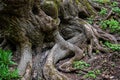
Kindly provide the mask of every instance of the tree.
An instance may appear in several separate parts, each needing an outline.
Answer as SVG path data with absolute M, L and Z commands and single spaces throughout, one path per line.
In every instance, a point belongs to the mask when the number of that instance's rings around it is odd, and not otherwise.
M 81 18 L 87 17 L 92 15 L 94 16 L 96 15 L 96 11 L 92 5 L 87 1 L 89 0 L 1 0 L 0 3 L 0 33 L 1 47 L 4 48 L 4 45 L 7 44 L 6 46 L 12 44 L 12 48 L 14 45 L 14 51 L 21 54 L 21 57 L 20 62 L 18 66 L 19 73 L 23 78 L 21 79 L 30 80 L 31 76 L 30 75 L 32 72 L 34 75 L 33 77 L 37 80 L 41 79 L 50 80 L 70 80 L 67 76 L 63 74 L 64 72 L 68 72 L 74 71 L 75 70 L 72 66 L 73 61 L 79 60 L 84 57 L 83 54 L 86 50 L 91 56 L 92 51 L 97 49 L 97 50 L 105 52 L 109 51 L 103 47 L 99 42 L 99 38 L 100 39 L 108 40 L 114 43 L 117 43 L 116 39 L 111 35 L 103 31 L 98 27 L 94 27 L 92 26 L 84 20 Z M 70 56 L 70 55 L 74 56 L 69 60 L 61 65 L 57 68 L 55 67 L 57 63 L 57 62 L 66 57 Z M 37 54 L 33 61 L 33 55 L 34 55 Z M 7 48 L 11 49 L 11 46 Z M 62 71 L 62 74 L 60 71 Z

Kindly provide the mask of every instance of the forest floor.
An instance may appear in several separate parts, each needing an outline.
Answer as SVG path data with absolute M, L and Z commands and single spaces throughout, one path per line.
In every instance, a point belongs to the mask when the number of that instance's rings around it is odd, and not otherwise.
M 88 68 L 83 69 L 82 71 L 80 70 L 75 71 L 70 73 L 63 73 L 73 80 L 120 80 L 120 53 L 116 52 L 111 52 L 113 53 L 102 54 L 94 56 L 97 57 L 93 60 L 92 61 L 90 64 L 90 67 Z M 83 76 L 87 73 L 89 72 L 87 71 L 92 71 L 95 70 L 97 71 L 98 69 L 100 72 L 97 76 L 96 74 L 96 78 L 95 78 L 91 76 L 88 77 L 90 78 L 86 78 Z M 67 61 L 68 59 L 64 60 L 63 60 L 58 63 L 58 65 L 59 65 Z M 83 58 L 84 62 L 86 59 L 84 60 Z M 96 73 L 91 73 L 94 74 Z

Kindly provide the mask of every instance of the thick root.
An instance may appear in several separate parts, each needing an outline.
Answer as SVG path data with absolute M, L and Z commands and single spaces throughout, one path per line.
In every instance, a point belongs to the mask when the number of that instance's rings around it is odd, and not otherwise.
M 18 65 L 18 71 L 19 71 L 19 74 L 22 77 L 24 76 L 25 79 L 25 76 L 26 76 L 26 79 L 25 80 L 30 80 L 28 79 L 28 75 L 27 74 L 31 74 L 31 69 L 32 69 L 32 54 L 31 54 L 31 45 L 30 44 L 22 44 L 22 46 L 21 46 L 21 54 L 22 54 L 21 59 L 19 65 Z M 30 75 L 29 76 L 30 77 Z M 24 80 L 24 79 L 23 80 Z
M 68 61 L 59 66 L 59 70 L 63 72 L 71 72 L 76 70 L 76 69 L 72 67 L 74 59 L 73 61 L 72 59 Z
M 70 79 L 61 73 L 55 68 L 54 61 L 54 55 L 57 54 L 56 51 L 58 49 L 58 45 L 55 45 L 50 52 L 45 64 L 43 70 L 44 76 L 46 80 L 72 80 Z
M 95 49 L 96 50 L 96 49 L 103 52 L 106 52 L 107 53 L 108 52 L 108 49 L 106 49 L 106 48 L 102 47 L 102 45 L 99 43 L 99 38 L 105 39 L 104 40 L 109 40 L 112 41 L 112 42 L 117 43 L 116 39 L 111 35 L 106 33 L 105 32 L 103 33 L 103 31 L 100 31 L 100 30 L 95 28 L 89 24 L 86 21 L 83 20 L 81 20 L 82 23 L 84 23 L 85 32 L 88 39 L 88 40 L 90 40 L 90 45 L 91 45 L 91 48 L 93 48 L 90 50 Z M 101 35 L 100 32 L 102 33 Z M 91 53 L 91 51 L 89 53 Z M 98 31 L 99 30 L 99 31 Z M 104 35 L 103 34 L 104 34 Z M 108 36 L 108 37 L 107 37 Z
M 101 30 L 97 29 L 100 36 L 100 38 L 104 39 L 105 40 L 111 41 L 112 43 L 116 43 L 117 44 L 118 43 L 116 38 L 110 34 L 107 33 Z
M 59 33 L 60 32 L 56 32 L 55 34 L 55 38 L 56 42 L 60 45 L 61 48 L 64 48 L 69 50 L 73 52 L 74 52 L 75 56 L 67 62 L 63 64 L 58 68 L 62 71 L 64 70 L 66 72 L 70 72 L 74 70 L 72 67 L 73 61 L 78 60 L 80 60 L 83 56 L 83 52 L 80 48 L 75 45 L 70 43 L 67 41 L 65 41 Z M 66 68 L 66 70 L 64 69 L 61 68 Z
M 20 79 L 23 80 L 30 80 L 31 78 L 31 73 L 32 69 L 31 65 L 33 65 L 29 62 L 28 64 L 27 62 L 26 72 L 25 70 L 24 76 Z

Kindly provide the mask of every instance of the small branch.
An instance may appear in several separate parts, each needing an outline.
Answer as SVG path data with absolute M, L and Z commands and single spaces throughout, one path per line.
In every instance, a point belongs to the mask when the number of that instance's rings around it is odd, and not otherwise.
M 98 32 L 100 36 L 99 38 L 103 38 L 102 39 L 111 41 L 112 43 L 116 43 L 117 44 L 118 43 L 115 37 L 112 35 L 101 30 L 102 29 L 97 29 Z
M 84 75 L 89 72 L 87 70 L 79 69 L 76 70 L 76 73 L 79 73 L 79 72 Z M 80 71 L 81 71 L 81 72 Z
M 112 10 L 110 10 L 110 11 L 107 16 L 106 16 L 104 20 L 108 19 L 112 14 Z
M 87 63 L 91 63 L 99 57 L 93 57 L 87 61 Z

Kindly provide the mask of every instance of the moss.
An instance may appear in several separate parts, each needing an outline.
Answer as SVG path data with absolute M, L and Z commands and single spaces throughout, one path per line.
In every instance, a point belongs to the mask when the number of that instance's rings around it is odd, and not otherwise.
M 50 0 L 46 1 L 42 4 L 42 8 L 45 12 L 45 13 L 53 18 L 57 18 L 58 16 L 58 8 L 57 4 L 53 1 L 48 1 Z
M 79 0 L 75 0 L 76 3 L 79 4 Z
M 85 7 L 88 13 L 89 11 L 89 14 L 95 16 L 96 15 L 96 11 L 95 10 L 90 4 L 87 0 L 80 0 L 78 1 L 82 4 L 81 5 L 85 6 L 83 8 Z

